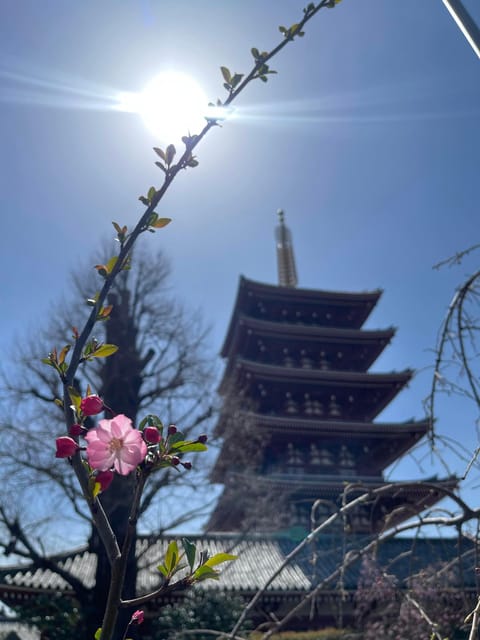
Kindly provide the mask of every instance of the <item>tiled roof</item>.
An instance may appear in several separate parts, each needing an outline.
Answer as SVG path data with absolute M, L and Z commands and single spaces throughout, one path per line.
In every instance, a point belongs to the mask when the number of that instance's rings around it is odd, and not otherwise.
M 21 640 L 40 640 L 40 632 L 35 628 L 7 619 L 0 619 L 0 640 L 8 638 L 18 637 Z
M 208 550 L 211 555 L 222 552 L 232 553 L 239 556 L 235 562 L 222 565 L 222 581 L 208 581 L 201 584 L 203 588 L 242 591 L 256 591 L 261 587 L 285 558 L 285 549 L 280 540 L 271 538 L 241 538 L 237 535 L 214 535 L 210 536 L 189 536 L 189 539 L 196 543 L 199 550 Z M 137 542 L 137 555 L 139 559 L 139 569 L 137 581 L 137 589 L 139 593 L 145 593 L 160 586 L 161 576 L 156 567 L 164 557 L 167 546 L 174 536 L 153 541 L 141 537 Z M 12 567 L 5 567 L 0 570 L 0 584 L 28 589 L 69 591 L 69 585 L 60 577 L 50 570 L 40 569 L 31 570 L 18 566 Z M 58 564 L 69 571 L 87 587 L 93 587 L 96 564 L 96 556 L 84 548 L 65 555 L 56 557 Z M 288 566 L 270 587 L 270 591 L 299 591 L 308 590 L 312 584 L 298 563 L 294 562 Z
M 236 561 L 221 566 L 222 573 L 220 581 L 207 581 L 202 583 L 202 589 L 234 591 L 246 593 L 255 591 L 262 587 L 295 546 L 294 538 L 287 535 L 240 536 L 236 534 L 211 534 L 199 536 L 188 536 L 196 544 L 198 550 L 208 550 L 211 555 L 222 552 L 232 553 L 239 556 Z M 268 589 L 269 593 L 306 592 L 329 576 L 340 564 L 347 550 L 361 547 L 369 541 L 369 537 L 351 536 L 344 539 L 339 535 L 323 535 L 285 568 Z M 425 567 L 436 563 L 456 560 L 459 551 L 457 539 L 423 538 L 396 538 L 378 546 L 377 557 L 380 563 L 401 580 Z M 137 555 L 139 559 L 139 568 L 137 586 L 138 593 L 145 593 L 159 587 L 161 579 L 157 567 L 164 557 L 168 542 L 175 538 L 180 542 L 181 536 L 168 536 L 154 541 L 147 538 L 140 538 L 137 542 Z M 69 590 L 67 583 L 49 570 L 37 569 L 33 571 L 17 566 L 0 569 L 0 594 L 9 588 L 31 590 Z M 96 556 L 83 548 L 56 558 L 60 566 L 70 571 L 88 587 L 93 585 L 96 563 Z M 464 538 L 462 542 L 462 573 L 467 587 L 475 586 L 474 559 L 474 543 Z M 358 582 L 360 563 L 359 559 L 345 570 L 343 577 L 343 588 L 354 590 Z M 328 588 L 335 588 L 338 581 L 333 581 Z

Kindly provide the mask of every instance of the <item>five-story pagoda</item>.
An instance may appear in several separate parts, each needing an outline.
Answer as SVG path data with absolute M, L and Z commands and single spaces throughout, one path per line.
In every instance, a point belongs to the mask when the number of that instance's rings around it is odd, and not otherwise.
M 235 304 L 222 351 L 226 366 L 220 389 L 223 399 L 223 409 L 215 432 L 223 438 L 223 446 L 212 474 L 212 481 L 224 484 L 224 490 L 210 519 L 207 529 L 217 531 L 280 531 L 294 527 L 308 528 L 360 493 L 385 486 L 383 471 L 412 447 L 428 431 L 428 420 L 410 421 L 399 424 L 375 422 L 376 418 L 411 378 L 412 371 L 389 373 L 370 373 L 369 369 L 393 337 L 395 329 L 367 330 L 362 328 L 381 295 L 380 290 L 364 293 L 342 293 L 298 288 L 291 234 L 284 222 L 283 212 L 279 211 L 279 224 L 276 230 L 279 286 L 263 284 L 241 277 Z M 343 522 L 347 530 L 356 533 L 372 533 L 381 530 L 387 518 L 389 523 L 400 522 L 433 504 L 440 498 L 439 485 L 455 486 L 454 479 L 409 485 L 389 484 L 390 490 L 359 506 Z

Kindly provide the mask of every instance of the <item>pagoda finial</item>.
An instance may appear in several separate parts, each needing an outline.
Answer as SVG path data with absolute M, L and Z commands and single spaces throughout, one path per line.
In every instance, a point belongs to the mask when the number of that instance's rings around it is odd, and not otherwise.
M 293 250 L 292 239 L 291 232 L 285 224 L 284 219 L 285 215 L 283 209 L 278 209 L 277 213 L 279 218 L 279 224 L 275 229 L 277 248 L 277 262 L 279 285 L 289 287 L 295 287 L 298 281 Z

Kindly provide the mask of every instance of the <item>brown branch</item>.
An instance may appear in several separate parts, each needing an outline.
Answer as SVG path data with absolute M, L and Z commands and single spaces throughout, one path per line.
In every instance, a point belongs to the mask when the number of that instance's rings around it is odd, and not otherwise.
M 16 545 L 11 551 L 21 556 L 30 558 L 34 566 L 38 568 L 47 569 L 55 573 L 70 585 L 80 599 L 84 599 L 88 593 L 88 590 L 82 582 L 68 571 L 60 566 L 53 558 L 40 555 L 30 541 L 17 518 L 10 520 L 6 514 L 2 506 L 0 506 L 0 515 L 4 524 L 9 531 L 13 539 L 15 545 L 19 542 L 26 548 L 27 554 L 23 553 Z
M 124 583 L 129 555 L 132 543 L 135 537 L 136 527 L 139 511 L 141 497 L 146 478 L 143 474 L 139 473 L 137 476 L 134 499 L 133 499 L 126 533 L 122 548 L 121 554 L 114 560 L 112 567 L 110 586 L 102 624 L 102 629 L 100 640 L 109 640 L 112 636 L 114 630 L 118 615 L 119 608 L 121 604 L 121 595 Z
M 438 524 L 457 527 L 464 522 L 480 517 L 480 509 L 472 509 L 460 498 L 449 489 L 430 483 L 421 483 L 421 487 L 428 487 L 440 492 L 446 497 L 450 498 L 458 504 L 463 513 L 452 518 L 422 518 L 411 524 L 392 526 L 390 530 L 382 533 L 374 540 L 361 550 L 351 551 L 345 556 L 345 565 L 340 566 L 326 578 L 268 632 L 262 638 L 266 640 L 277 630 L 287 622 L 328 583 L 335 578 L 339 577 L 345 569 L 382 541 L 389 539 L 401 532 L 408 531 L 429 524 Z M 399 483 L 395 485 L 386 485 L 370 491 L 359 496 L 340 508 L 306 536 L 303 541 L 288 554 L 280 565 L 249 602 L 238 619 L 231 632 L 232 636 L 236 634 L 250 612 L 272 583 L 302 550 L 316 539 L 321 532 L 345 514 L 364 502 L 378 496 L 403 488 L 416 487 L 420 483 Z

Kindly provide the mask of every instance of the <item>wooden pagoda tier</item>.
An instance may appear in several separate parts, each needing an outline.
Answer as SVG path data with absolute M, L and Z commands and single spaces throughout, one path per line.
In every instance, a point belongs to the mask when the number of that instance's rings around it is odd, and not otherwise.
M 351 479 L 301 475 L 297 477 L 284 474 L 258 475 L 253 483 L 250 474 L 232 473 L 228 475 L 228 483 L 210 520 L 209 526 L 211 530 L 239 531 L 239 522 L 245 533 L 256 523 L 263 529 L 289 535 L 292 529 L 305 529 L 308 521 L 310 528 L 316 527 L 339 508 L 339 495 L 345 505 L 363 495 L 366 500 L 352 509 L 343 517 L 339 517 L 325 532 L 332 534 L 343 528 L 347 533 L 364 534 L 380 533 L 384 528 L 396 526 L 434 505 L 446 495 L 443 490 L 452 491 L 457 487 L 457 478 L 438 479 L 433 477 L 420 482 L 404 483 L 386 483 L 382 477 L 375 479 L 366 477 Z M 262 506 L 261 513 L 252 518 L 252 508 L 253 504 Z M 268 496 L 273 509 L 269 512 L 267 503 L 261 501 L 260 496 Z M 249 492 L 250 500 L 245 500 L 245 491 Z M 374 491 L 382 488 L 382 493 L 378 496 Z
M 381 290 L 359 293 L 345 293 L 298 288 L 282 287 L 256 282 L 241 276 L 234 308 L 224 344 L 221 353 L 222 357 L 227 357 L 231 354 L 232 342 L 240 316 L 269 320 L 273 322 L 328 327 L 355 329 L 361 328 L 381 296 Z
M 345 293 L 267 285 L 241 277 L 235 305 L 222 351 L 226 366 L 219 390 L 225 400 L 215 431 L 223 440 L 223 446 L 212 473 L 212 481 L 224 484 L 224 491 L 208 525 L 208 530 L 235 531 L 247 529 L 272 531 L 295 525 L 310 526 L 311 505 L 320 500 L 317 513 L 332 513 L 345 498 L 345 487 L 354 485 L 367 490 L 384 486 L 383 471 L 414 446 L 428 432 L 429 422 L 425 420 L 391 424 L 373 421 L 412 377 L 412 371 L 373 374 L 368 370 L 394 336 L 394 329 L 366 330 L 362 328 L 382 292 Z M 376 498 L 374 505 L 364 504 L 351 518 L 350 531 L 363 533 L 380 531 L 387 516 L 396 523 L 439 501 L 442 486 L 453 488 L 455 480 L 438 481 L 438 492 L 432 479 L 428 487 L 414 489 L 391 485 L 392 491 Z

